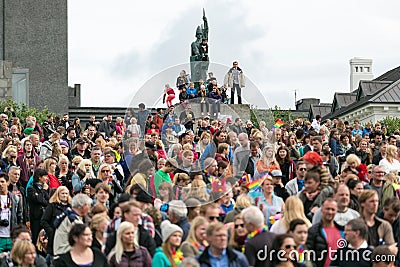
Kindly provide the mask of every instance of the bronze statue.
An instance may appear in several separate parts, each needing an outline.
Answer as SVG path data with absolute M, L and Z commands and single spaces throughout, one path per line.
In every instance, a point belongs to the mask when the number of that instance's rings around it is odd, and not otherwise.
M 191 55 L 190 60 L 191 64 L 191 80 L 194 82 L 198 82 L 201 78 L 204 82 L 207 77 L 207 72 L 209 64 L 208 51 L 208 34 L 209 28 L 207 19 L 205 15 L 205 11 L 203 8 L 203 25 L 197 27 L 196 32 L 196 36 L 195 34 L 196 39 L 191 45 Z

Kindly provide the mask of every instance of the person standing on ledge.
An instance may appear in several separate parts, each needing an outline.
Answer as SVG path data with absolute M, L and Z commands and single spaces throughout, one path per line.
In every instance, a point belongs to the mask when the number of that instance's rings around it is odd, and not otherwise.
M 233 65 L 233 66 L 228 72 L 225 76 L 224 81 L 224 85 L 231 88 L 231 104 L 234 104 L 234 100 L 235 90 L 237 90 L 238 102 L 238 104 L 242 104 L 241 92 L 241 88 L 245 87 L 245 76 L 243 73 L 242 69 L 238 67 L 238 62 L 234 60 Z

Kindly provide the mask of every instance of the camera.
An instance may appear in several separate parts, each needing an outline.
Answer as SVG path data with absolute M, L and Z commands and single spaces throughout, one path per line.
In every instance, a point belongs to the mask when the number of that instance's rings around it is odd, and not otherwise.
M 160 211 L 164 212 L 168 212 L 169 208 L 169 204 L 167 203 L 166 203 L 162 204 L 162 206 L 160 207 Z
M 0 222 L 0 226 L 3 227 L 8 227 L 9 225 L 9 220 L 5 219 L 1 219 Z

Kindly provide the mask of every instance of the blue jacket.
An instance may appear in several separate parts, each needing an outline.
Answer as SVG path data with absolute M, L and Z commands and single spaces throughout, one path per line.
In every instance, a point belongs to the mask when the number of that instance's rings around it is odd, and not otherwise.
M 333 153 L 335 157 L 343 154 L 343 151 L 339 142 L 337 139 L 332 138 L 331 141 L 330 146 L 332 154 Z
M 226 250 L 228 258 L 228 263 L 230 267 L 247 267 L 250 265 L 249 264 L 245 255 L 227 246 Z M 211 265 L 209 253 L 208 254 L 209 247 L 208 247 L 203 251 L 204 252 L 196 257 L 196 258 L 198 262 L 199 262 L 201 267 L 212 267 Z
M 186 89 L 186 93 L 189 95 L 194 94 L 196 96 L 197 95 L 197 91 L 196 88 L 193 88 L 193 89 L 189 87 Z

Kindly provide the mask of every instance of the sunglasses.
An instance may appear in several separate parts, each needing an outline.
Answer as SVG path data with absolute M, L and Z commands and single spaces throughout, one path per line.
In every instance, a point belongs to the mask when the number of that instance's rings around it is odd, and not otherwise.
M 210 216 L 207 218 L 211 221 L 218 220 L 219 218 L 219 216 Z
M 292 249 L 297 249 L 297 247 L 298 246 L 294 245 L 287 244 L 287 246 L 286 244 L 284 248 L 287 249 L 294 248 Z
M 300 168 L 299 171 L 306 171 L 306 168 Z
M 239 227 L 244 228 L 244 224 L 235 224 L 235 229 L 238 229 Z
M 101 170 L 101 173 L 110 172 L 112 171 L 109 170 Z

